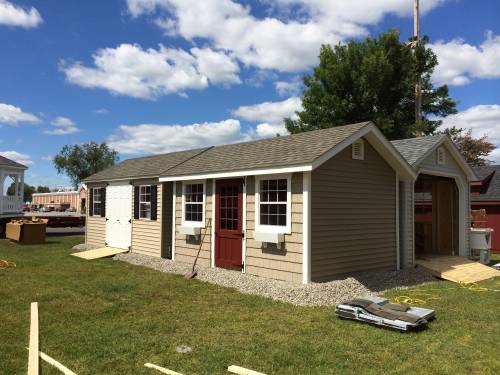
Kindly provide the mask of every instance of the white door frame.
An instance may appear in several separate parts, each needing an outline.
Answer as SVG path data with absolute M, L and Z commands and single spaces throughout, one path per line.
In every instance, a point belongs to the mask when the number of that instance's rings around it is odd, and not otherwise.
M 458 190 L 458 221 L 459 229 L 458 227 L 459 243 L 459 255 L 464 257 L 468 257 L 470 255 L 466 245 L 466 239 L 469 234 L 469 229 L 465 224 L 466 216 L 469 213 L 466 214 L 466 209 L 465 202 L 470 201 L 467 196 L 468 192 L 468 185 L 465 184 L 462 176 L 458 174 L 447 172 L 437 171 L 426 169 L 420 169 L 418 175 L 424 174 L 428 175 L 446 177 L 450 178 L 454 180 L 457 186 Z
M 105 200 L 106 210 L 106 246 L 113 247 L 128 249 L 131 250 L 132 238 L 132 202 L 133 186 L 128 182 L 119 182 L 111 183 L 106 186 L 106 196 Z M 129 210 L 124 210 L 128 215 L 122 219 L 129 221 L 128 233 L 130 232 L 129 238 L 123 238 L 123 234 L 120 234 L 121 239 L 124 244 L 124 246 L 116 246 L 114 239 L 110 240 L 111 236 L 110 229 L 112 224 L 114 224 L 110 222 L 110 210 L 109 203 L 112 190 L 113 187 L 126 187 L 129 193 Z

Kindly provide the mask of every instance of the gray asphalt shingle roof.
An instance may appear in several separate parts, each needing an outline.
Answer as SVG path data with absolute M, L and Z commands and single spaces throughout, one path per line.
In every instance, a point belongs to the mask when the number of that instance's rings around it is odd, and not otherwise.
M 23 165 L 5 157 L 0 155 L 0 166 L 9 167 L 22 168 L 27 169 L 27 167 Z
M 410 165 L 415 166 L 421 159 L 436 143 L 440 142 L 445 135 L 441 134 L 437 135 L 414 138 L 398 140 L 391 141 L 392 145 L 397 149 Z
M 474 167 L 473 169 L 478 179 L 482 181 L 484 185 L 483 186 L 484 189 L 481 194 L 477 195 L 473 194 L 471 196 L 472 201 L 491 200 L 500 200 L 500 165 L 492 165 L 490 166 L 478 167 Z
M 366 126 L 371 122 L 365 122 L 349 125 L 272 138 L 209 148 L 197 157 L 188 160 L 162 173 L 161 177 L 194 175 L 236 171 L 273 167 L 285 167 L 311 163 L 316 159 L 362 128 Z
M 202 149 L 189 150 L 151 156 L 129 159 L 121 162 L 86 178 L 83 182 L 90 182 L 105 181 L 128 178 L 141 178 L 158 177 L 162 172 L 171 168 L 199 154 L 208 148 L 200 148 Z

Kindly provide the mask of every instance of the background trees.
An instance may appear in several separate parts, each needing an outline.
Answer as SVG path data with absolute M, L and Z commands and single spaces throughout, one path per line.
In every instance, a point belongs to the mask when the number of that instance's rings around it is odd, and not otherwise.
M 118 156 L 118 152 L 112 149 L 105 143 L 99 144 L 95 142 L 92 142 L 81 145 L 64 145 L 61 150 L 54 158 L 53 162 L 57 172 L 66 174 L 70 179 L 75 188 L 80 184 L 82 180 L 89 176 L 115 164 L 119 160 Z

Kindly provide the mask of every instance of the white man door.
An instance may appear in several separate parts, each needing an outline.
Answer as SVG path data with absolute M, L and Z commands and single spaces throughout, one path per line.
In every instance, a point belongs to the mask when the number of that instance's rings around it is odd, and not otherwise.
M 106 246 L 124 249 L 129 249 L 131 245 L 131 230 L 132 208 L 132 186 L 127 183 L 122 183 L 120 184 L 111 184 L 106 187 Z

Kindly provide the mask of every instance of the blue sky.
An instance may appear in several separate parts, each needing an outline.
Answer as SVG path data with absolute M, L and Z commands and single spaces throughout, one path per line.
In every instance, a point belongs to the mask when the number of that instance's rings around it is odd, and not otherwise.
M 106 141 L 119 151 L 122 159 L 141 155 L 270 136 L 283 129 L 281 119 L 300 108 L 300 77 L 309 72 L 316 63 L 320 43 L 336 43 L 397 27 L 405 39 L 412 34 L 412 0 L 272 0 L 250 1 L 224 0 L 156 0 L 56 1 L 0 0 L 0 154 L 28 164 L 27 183 L 54 185 L 69 185 L 66 179 L 55 172 L 50 159 L 63 145 L 93 141 Z M 496 0 L 422 0 L 422 32 L 430 36 L 432 45 L 440 60 L 440 65 L 434 76 L 436 83 L 449 83 L 452 97 L 459 101 L 460 113 L 445 119 L 445 126 L 471 127 L 476 135 L 487 133 L 496 144 L 500 143 L 500 2 Z M 500 161 L 500 154 L 495 151 L 492 158 Z

